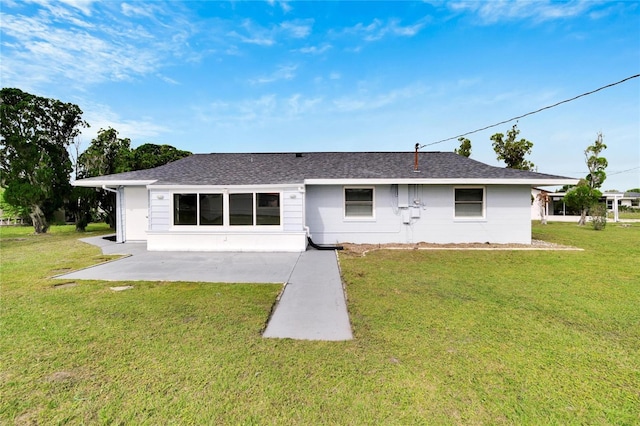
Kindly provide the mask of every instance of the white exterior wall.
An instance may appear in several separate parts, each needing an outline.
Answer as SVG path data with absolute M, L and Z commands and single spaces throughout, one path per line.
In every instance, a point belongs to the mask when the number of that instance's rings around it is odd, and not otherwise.
M 290 188 L 283 191 L 282 202 L 283 209 L 282 213 L 283 229 L 286 232 L 300 232 L 304 231 L 304 200 L 305 193 L 298 188 Z
M 169 191 L 163 190 L 149 190 L 149 231 L 167 231 L 171 227 L 172 221 L 172 195 Z
M 123 193 L 124 203 L 122 207 L 124 227 L 124 235 L 125 241 L 146 241 L 147 237 L 148 223 L 148 213 L 149 209 L 148 202 L 148 193 L 146 187 L 141 186 L 123 187 Z
M 485 186 L 485 213 L 483 218 L 454 218 L 454 185 L 399 185 L 397 192 L 392 185 L 375 185 L 374 208 L 374 219 L 345 219 L 344 214 L 343 185 L 329 186 L 307 186 L 306 207 L 306 219 L 314 242 L 321 244 L 333 244 L 342 242 L 363 243 L 415 243 L 419 242 L 448 243 L 490 242 L 495 243 L 531 243 L 531 188 L 526 185 L 495 185 Z
M 288 187 L 267 187 L 253 188 L 247 187 L 231 188 L 194 187 L 174 189 L 157 189 L 149 187 L 149 230 L 147 237 L 147 249 L 151 251 L 265 251 L 296 252 L 305 250 L 307 244 L 304 226 L 304 188 L 286 186 Z M 226 193 L 279 192 L 281 196 L 281 225 L 277 226 L 189 226 L 173 226 L 173 193 L 213 193 Z M 228 200 L 225 198 L 225 208 L 228 212 Z

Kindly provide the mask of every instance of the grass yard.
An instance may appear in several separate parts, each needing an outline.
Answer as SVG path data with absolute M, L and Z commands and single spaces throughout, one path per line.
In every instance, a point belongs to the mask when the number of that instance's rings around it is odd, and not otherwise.
M 627 227 L 609 223 L 603 232 L 562 222 L 534 226 L 534 238 L 581 247 L 582 251 L 374 251 L 361 258 L 344 253 L 340 256 L 355 340 L 347 342 L 317 342 L 265 339 L 259 336 L 281 287 L 277 285 L 78 281 L 76 286 L 57 288 L 50 276 L 105 260 L 98 249 L 78 242 L 72 227 L 54 227 L 50 235 L 34 236 L 29 228 L 0 228 L 1 259 L 0 322 L 0 424 L 560 424 L 640 424 L 640 222 Z M 133 290 L 112 293 L 110 286 L 132 284 Z M 105 232 L 104 226 L 91 225 L 89 234 Z
M 637 208 L 632 210 L 619 211 L 619 219 L 627 219 L 640 220 L 640 209 Z M 613 220 L 613 214 L 612 212 L 608 212 L 607 216 L 609 220 Z

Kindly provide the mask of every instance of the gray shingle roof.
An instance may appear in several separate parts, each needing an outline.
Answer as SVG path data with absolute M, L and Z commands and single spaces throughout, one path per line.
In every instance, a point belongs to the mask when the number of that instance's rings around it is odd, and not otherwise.
M 419 172 L 414 172 L 414 152 L 309 152 L 296 155 L 295 153 L 230 153 L 196 154 L 156 168 L 85 179 L 88 184 L 91 180 L 110 181 L 137 180 L 156 180 L 155 184 L 196 185 L 246 185 L 269 184 L 300 184 L 309 179 L 385 179 L 389 180 L 410 179 L 520 179 L 540 180 L 549 179 L 572 179 L 565 177 L 491 166 L 450 152 L 419 152 Z

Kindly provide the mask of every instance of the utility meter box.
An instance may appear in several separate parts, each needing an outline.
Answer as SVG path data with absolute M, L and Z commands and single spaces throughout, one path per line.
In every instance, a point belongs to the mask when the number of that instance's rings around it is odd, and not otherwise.
M 411 222 L 411 217 L 409 209 L 405 209 L 401 210 L 401 215 L 403 224 L 410 224 Z

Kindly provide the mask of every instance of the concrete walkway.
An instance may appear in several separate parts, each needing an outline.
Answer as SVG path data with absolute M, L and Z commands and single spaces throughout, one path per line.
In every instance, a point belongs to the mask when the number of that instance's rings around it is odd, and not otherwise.
M 312 249 L 302 253 L 266 328 L 263 336 L 268 337 L 332 341 L 349 340 L 353 338 L 341 279 L 337 262 L 337 257 L 335 251 L 320 251 Z
M 55 277 L 68 280 L 137 281 L 169 281 L 247 283 L 285 283 L 285 288 L 273 312 L 263 336 L 271 338 L 287 338 L 307 340 L 325 340 L 332 341 L 349 340 L 353 338 L 335 251 L 320 251 L 312 249 L 302 253 L 213 252 L 150 252 L 146 250 L 146 243 L 132 243 L 118 244 L 100 237 L 80 239 L 86 243 L 99 246 L 104 254 L 121 254 L 127 257 Z

